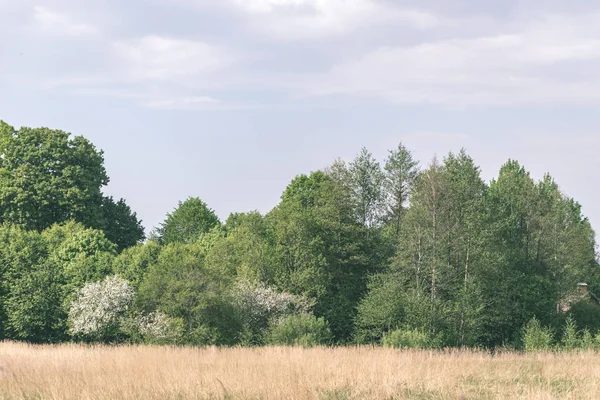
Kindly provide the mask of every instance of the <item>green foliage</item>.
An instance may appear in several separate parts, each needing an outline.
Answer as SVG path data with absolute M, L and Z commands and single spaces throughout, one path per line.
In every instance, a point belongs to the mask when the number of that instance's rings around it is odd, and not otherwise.
M 42 301 L 46 296 L 39 292 L 31 304 L 25 304 L 31 295 L 29 289 L 38 282 L 44 280 L 44 272 L 39 272 L 38 279 L 28 274 L 36 275 L 36 271 L 47 259 L 47 249 L 46 244 L 42 238 L 37 232 L 31 231 L 8 225 L 1 225 L 0 230 L 0 333 L 2 338 L 10 338 L 35 341 L 40 337 L 38 330 L 40 326 L 49 325 L 41 321 L 38 315 L 28 315 L 31 305 Z M 41 341 L 45 341 L 45 336 L 55 336 L 46 331 L 41 334 L 43 337 Z M 29 322 L 23 318 L 31 318 Z
M 159 311 L 171 318 L 183 320 L 184 342 L 191 344 L 220 344 L 231 345 L 236 343 L 242 324 L 240 316 L 219 276 L 215 276 L 205 264 L 201 246 L 194 244 L 173 243 L 162 248 L 156 262 L 150 265 L 144 278 L 139 287 L 137 302 L 138 309 L 146 313 Z
M 578 327 L 585 330 L 589 330 L 593 334 L 600 333 L 600 307 L 594 300 L 584 300 L 580 301 L 573 305 L 567 315 L 572 318 Z
M 326 172 L 315 172 L 308 176 L 297 176 L 283 193 L 281 203 L 266 216 L 271 227 L 274 246 L 276 268 L 273 280 L 278 287 L 287 292 L 304 295 L 315 300 L 314 314 L 318 317 L 322 317 L 328 321 L 337 342 L 348 342 L 352 335 L 356 307 L 366 289 L 366 276 L 380 266 L 382 253 L 378 251 L 379 236 L 369 234 L 369 229 L 358 222 L 355 197 L 350 173 L 344 164 L 336 163 Z
M 10 282 L 10 290 L 4 301 L 5 310 L 7 317 L 6 337 L 36 343 L 55 343 L 67 338 L 66 313 L 62 306 L 63 300 L 63 292 L 61 284 L 61 278 L 53 264 L 44 263 L 40 265 L 35 265 L 28 271 Z
M 550 328 L 542 326 L 539 321 L 534 316 L 525 326 L 523 332 L 523 342 L 525 350 L 529 352 L 534 351 L 541 351 L 553 349 L 554 333 Z
M 115 245 L 105 237 L 102 231 L 86 228 L 82 225 L 71 222 L 64 225 L 55 225 L 42 233 L 42 237 L 50 243 L 48 258 L 54 265 L 60 266 L 63 277 L 64 291 L 68 298 L 87 283 L 100 281 L 112 272 L 112 263 L 116 254 Z
M 92 224 L 94 227 L 103 231 L 107 239 L 116 245 L 117 250 L 120 252 L 127 248 L 140 243 L 145 237 L 142 221 L 138 220 L 137 216 L 125 202 L 123 198 L 116 202 L 112 197 L 103 197 L 101 208 L 101 217 L 96 223 Z
M 0 338 L 36 342 L 55 342 L 69 339 L 66 315 L 83 288 L 117 273 L 128 281 L 135 299 L 132 309 L 118 316 L 120 328 L 110 334 L 119 339 L 142 343 L 244 345 L 271 343 L 312 345 L 326 343 L 381 343 L 410 347 L 516 346 L 523 339 L 526 350 L 552 348 L 552 325 L 557 331 L 567 316 L 558 348 L 567 349 L 600 347 L 600 310 L 592 293 L 600 293 L 600 276 L 594 231 L 576 201 L 566 196 L 549 174 L 536 182 L 520 163 L 509 160 L 489 186 L 482 180 L 479 167 L 464 150 L 431 162 L 422 172 L 409 150 L 400 144 L 381 165 L 365 148 L 349 164 L 337 159 L 328 169 L 294 177 L 283 193 L 279 204 L 265 216 L 257 212 L 233 213 L 222 226 L 214 212 L 198 198 L 189 198 L 178 205 L 144 245 L 141 222 L 125 202 L 102 195 L 101 188 L 108 183 L 102 154 L 86 139 L 48 128 L 17 130 L 0 121 L 0 227 Z M 591 293 L 573 292 L 577 282 L 587 282 Z M 566 304 L 571 311 L 556 314 Z
M 238 214 L 230 217 L 225 228 L 215 228 L 211 231 L 201 236 L 199 243 L 205 250 L 207 266 L 217 275 L 231 277 L 235 276 L 252 281 L 256 280 L 269 282 L 273 282 L 275 263 L 275 254 L 263 216 L 256 212 L 244 214 Z
M 416 329 L 399 329 L 386 333 L 382 338 L 382 344 L 388 347 L 412 349 L 423 349 L 439 347 L 440 340 L 437 338 L 433 338 L 426 332 Z
M 0 162 L 0 204 L 2 204 L 2 220 L 40 231 L 54 224 L 73 219 L 80 221 L 89 221 L 97 209 L 89 208 L 90 204 L 98 205 L 101 200 L 100 188 L 109 182 L 103 164 L 103 153 L 97 150 L 89 141 L 79 136 L 71 138 L 69 134 L 60 130 L 23 128 L 17 130 L 0 121 L 0 151 L 3 156 Z
M 600 333 L 594 335 L 587 329 L 579 330 L 575 321 L 571 316 L 567 316 L 562 323 L 560 340 L 555 342 L 554 330 L 549 327 L 542 326 L 540 322 L 535 318 L 529 321 L 523 330 L 523 343 L 526 351 L 554 350 L 561 351 L 588 350 L 600 351 Z
M 561 339 L 561 345 L 564 350 L 572 350 L 580 347 L 580 342 L 576 322 L 570 317 L 568 317 L 565 322 Z
M 112 259 L 114 255 L 114 245 L 105 238 L 102 232 L 86 228 L 82 225 L 71 222 L 61 226 L 56 225 L 40 233 L 11 226 L 0 227 L 0 261 L 2 266 L 0 284 L 0 319 L 3 337 L 39 343 L 46 342 L 56 342 L 67 338 L 67 312 L 72 296 L 87 282 L 102 279 L 111 272 Z
M 168 214 L 166 219 L 158 229 L 159 241 L 164 244 L 177 243 L 191 243 L 199 239 L 201 235 L 209 231 L 220 223 L 214 211 L 207 206 L 203 201 L 198 198 L 190 198 L 182 202 L 180 202 L 178 206 L 172 213 Z
M 161 250 L 160 245 L 154 241 L 148 241 L 147 243 L 134 246 L 127 249 L 114 258 L 113 263 L 113 271 L 128 281 L 136 290 L 144 279 L 149 266 L 156 263 Z
M 368 295 L 363 298 L 358 306 L 358 311 L 355 323 L 355 341 L 360 344 L 379 342 L 384 333 L 392 330 L 398 327 L 398 324 L 406 319 L 406 296 L 404 296 L 405 282 L 401 275 L 397 274 L 384 274 L 373 276 L 370 281 Z
M 359 223 L 364 226 L 369 227 L 377 225 L 380 221 L 380 217 L 383 211 L 383 203 L 385 195 L 383 189 L 384 177 L 380 165 L 366 148 L 362 148 L 360 153 L 350 164 L 348 170 L 349 183 L 352 190 L 352 199 L 355 205 L 355 212 Z
M 288 316 L 279 321 L 274 321 L 271 326 L 267 334 L 266 339 L 266 344 L 277 345 L 298 346 L 310 347 L 330 344 L 332 339 L 332 335 L 327 322 L 322 318 L 316 318 L 313 314 L 303 313 L 303 314 Z
M 140 343 L 156 345 L 176 345 L 184 342 L 184 321 L 180 318 L 172 318 L 161 312 L 154 312 L 146 315 L 134 313 L 131 313 L 120 321 L 120 329 L 122 334 L 128 337 L 130 343 Z
M 595 338 L 594 337 L 589 330 L 585 329 L 586 330 L 583 330 L 581 334 L 581 338 L 579 344 L 580 344 L 580 348 L 584 350 L 592 350 L 596 348 Z
M 103 151 L 98 151 L 92 143 L 80 136 L 71 137 L 69 133 L 45 128 L 22 128 L 17 130 L 0 120 L 0 221 L 21 226 L 27 229 L 41 231 L 53 225 L 73 220 L 84 224 L 88 227 L 100 229 L 122 249 L 138 242 L 144 238 L 143 230 L 140 223 L 122 199 L 116 203 L 112 199 L 102 196 L 101 189 L 109 180 L 104 167 Z
M 263 343 L 263 337 L 268 325 L 274 321 L 278 321 L 289 316 L 308 312 L 313 304 L 307 299 L 303 297 L 284 292 L 280 292 L 271 287 L 260 283 L 245 281 L 239 281 L 234 286 L 231 294 L 240 315 L 243 321 L 243 330 L 241 334 L 240 341 L 246 344 L 258 345 Z
M 591 265 L 598 265 L 595 261 L 594 239 L 589 236 L 588 223 L 577 211 L 572 201 L 564 196 L 549 176 L 536 184 L 524 168 L 514 161 L 510 161 L 502 167 L 498 180 L 492 182 L 486 201 L 489 208 L 489 226 L 486 232 L 487 251 L 483 254 L 487 268 L 482 271 L 484 300 L 490 307 L 483 320 L 489 340 L 497 344 L 515 341 L 517 326 L 524 325 L 534 314 L 544 323 L 550 323 L 554 317 L 557 303 L 561 300 L 562 294 L 571 290 L 579 280 L 594 280 Z
M 419 163 L 413 157 L 411 153 L 401 142 L 397 149 L 390 151 L 385 163 L 384 169 L 385 181 L 384 186 L 387 199 L 386 221 L 391 233 L 393 245 L 397 245 L 400 237 L 402 222 L 404 216 L 407 210 L 410 199 L 418 182 L 419 170 Z

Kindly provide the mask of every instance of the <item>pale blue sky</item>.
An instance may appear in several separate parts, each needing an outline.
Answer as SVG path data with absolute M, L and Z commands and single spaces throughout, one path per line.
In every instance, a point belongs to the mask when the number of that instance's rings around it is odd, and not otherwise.
M 111 182 L 106 192 L 126 199 L 150 230 L 186 196 L 201 196 L 224 220 L 231 211 L 270 210 L 294 175 L 325 167 L 337 157 L 350 160 L 365 145 L 380 159 L 402 140 L 425 165 L 434 157 L 465 147 L 480 165 L 485 179 L 491 179 L 508 158 L 518 159 L 537 178 L 550 171 L 564 191 L 581 202 L 594 227 L 600 227 L 598 172 L 600 168 L 600 5 L 597 1 L 517 0 L 109 0 L 0 0 L 0 118 L 15 126 L 47 126 L 86 136 L 104 151 Z

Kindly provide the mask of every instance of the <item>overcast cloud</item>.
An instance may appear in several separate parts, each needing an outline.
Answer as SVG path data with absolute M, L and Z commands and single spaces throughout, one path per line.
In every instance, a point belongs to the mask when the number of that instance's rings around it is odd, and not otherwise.
M 326 166 L 336 157 L 350 159 L 365 145 L 380 157 L 403 140 L 426 165 L 432 157 L 465 147 L 481 166 L 485 179 L 492 179 L 503 162 L 512 157 L 522 162 L 537 178 L 550 171 L 566 193 L 580 201 L 595 227 L 600 228 L 600 209 L 597 205 L 600 139 L 598 110 L 600 97 L 600 5 L 590 1 L 489 0 L 485 1 L 459 0 L 109 0 L 101 2 L 77 0 L 0 1 L 0 118 L 14 125 L 49 126 L 84 135 L 105 151 L 111 182 L 107 192 L 127 199 L 150 229 L 187 195 L 200 196 L 224 218 L 232 211 L 269 210 L 293 176 Z

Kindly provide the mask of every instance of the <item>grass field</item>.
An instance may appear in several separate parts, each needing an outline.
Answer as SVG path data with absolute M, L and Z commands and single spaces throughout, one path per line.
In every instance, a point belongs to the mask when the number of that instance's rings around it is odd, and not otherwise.
M 89 347 L 73 345 L 51 346 L 34 346 L 12 343 L 0 343 L 0 399 L 7 399 L 525 399 L 600 399 L 600 355 L 596 353 L 546 354 L 526 355 L 509 353 L 492 356 L 483 352 L 456 351 L 452 352 L 402 351 L 380 348 L 273 348 L 239 349 L 146 347 Z

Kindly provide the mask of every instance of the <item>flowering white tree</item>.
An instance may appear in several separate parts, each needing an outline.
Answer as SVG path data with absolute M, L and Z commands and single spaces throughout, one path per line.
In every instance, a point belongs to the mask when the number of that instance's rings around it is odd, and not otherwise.
M 79 334 L 100 339 L 104 338 L 118 327 L 119 319 L 129 308 L 132 302 L 134 293 L 132 288 L 127 281 L 115 275 L 106 277 L 103 281 L 86 284 L 71 303 L 69 314 L 69 319 L 71 326 L 71 333 L 75 335 Z
M 254 329 L 264 329 L 270 320 L 281 319 L 287 316 L 307 312 L 315 304 L 302 296 L 295 295 L 285 292 L 279 292 L 273 288 L 261 283 L 252 283 L 243 281 L 236 284 L 233 291 L 234 297 L 238 305 L 243 311 L 250 325 Z
M 151 343 L 171 343 L 176 341 L 180 333 L 176 321 L 160 311 L 156 311 L 147 315 L 143 315 L 136 320 L 137 324 L 137 328 L 145 340 Z

